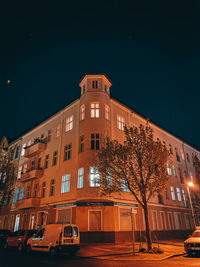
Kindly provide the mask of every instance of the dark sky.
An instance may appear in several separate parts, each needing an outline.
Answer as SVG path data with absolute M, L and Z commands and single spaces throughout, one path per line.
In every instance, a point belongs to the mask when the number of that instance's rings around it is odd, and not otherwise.
M 134 1 L 69 1 L 18 1 L 1 1 L 0 12 L 0 99 L 0 137 L 5 135 L 14 138 L 64 107 L 80 96 L 80 90 L 78 84 L 83 75 L 89 73 L 106 73 L 112 82 L 111 95 L 115 98 L 174 134 L 200 149 L 199 135 L 200 136 L 199 110 L 200 90 L 199 92 L 200 77 L 199 73 L 200 67 L 200 1 Z M 8 85 L 7 80 L 11 81 Z

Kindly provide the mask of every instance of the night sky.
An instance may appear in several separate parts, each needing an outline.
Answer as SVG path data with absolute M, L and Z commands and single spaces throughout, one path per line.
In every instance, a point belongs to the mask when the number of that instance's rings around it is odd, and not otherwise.
M 0 12 L 0 115 L 0 138 L 5 135 L 12 139 L 31 128 L 69 104 L 80 96 L 80 89 L 78 84 L 84 74 L 105 73 L 110 79 L 113 85 L 111 89 L 111 96 L 180 138 L 200 149 L 200 128 L 199 111 L 200 93 L 199 89 L 200 79 L 200 1 L 134 1 L 66 1 L 18 1 L 1 1 Z

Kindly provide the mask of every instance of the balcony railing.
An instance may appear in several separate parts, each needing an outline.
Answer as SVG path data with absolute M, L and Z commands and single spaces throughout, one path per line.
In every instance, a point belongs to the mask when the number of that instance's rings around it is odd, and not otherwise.
M 34 207 L 38 207 L 40 204 L 40 198 L 36 197 L 38 198 L 30 198 L 19 200 L 16 202 L 16 208 L 19 209 L 24 209 Z
M 30 146 L 25 148 L 25 152 L 24 156 L 28 158 L 32 157 L 42 152 L 46 149 L 46 144 L 43 142 L 36 142 L 38 143 L 34 143 Z
M 20 179 L 23 183 L 23 181 L 27 181 L 32 179 L 36 179 L 42 177 L 44 170 L 42 169 L 34 169 L 30 170 L 26 172 L 21 174 L 21 179 Z

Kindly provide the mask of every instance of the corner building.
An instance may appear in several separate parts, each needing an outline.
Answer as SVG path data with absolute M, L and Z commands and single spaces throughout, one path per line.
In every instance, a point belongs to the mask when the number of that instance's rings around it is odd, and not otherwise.
M 134 227 L 136 238 L 143 235 L 145 228 L 143 211 L 131 194 L 124 187 L 124 192 L 112 196 L 102 197 L 99 194 L 98 173 L 95 173 L 94 162 L 99 149 L 105 144 L 107 138 L 116 139 L 123 142 L 124 138 L 123 128 L 125 124 L 129 126 L 145 123 L 146 119 L 137 114 L 132 110 L 110 97 L 110 91 L 111 83 L 105 75 L 85 75 L 80 83 L 81 93 L 80 98 L 21 137 L 22 144 L 19 161 L 17 182 L 15 194 L 9 216 L 13 218 L 12 230 L 23 229 L 40 229 L 43 225 L 51 223 L 74 223 L 79 226 L 81 234 L 81 242 L 118 242 L 132 239 L 131 208 L 134 213 Z M 159 138 L 171 152 L 172 160 L 166 167 L 170 176 L 166 191 L 159 195 L 155 195 L 149 204 L 149 218 L 152 231 L 152 237 L 160 238 L 181 236 L 194 228 L 186 185 L 187 180 L 197 180 L 191 157 L 196 154 L 200 158 L 200 152 L 154 124 L 149 123 L 154 130 L 155 138 Z M 196 220 L 200 219 L 197 214 Z

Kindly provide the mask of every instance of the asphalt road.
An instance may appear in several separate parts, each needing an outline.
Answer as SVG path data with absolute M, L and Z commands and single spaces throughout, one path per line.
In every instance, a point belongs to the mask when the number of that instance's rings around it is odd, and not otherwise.
M 0 266 L 3 267 L 44 267 L 48 266 L 49 267 L 53 266 L 60 267 L 65 267 L 69 266 L 71 267 L 75 266 L 82 267 L 84 266 L 91 267 L 95 266 L 100 267 L 108 267 L 112 266 L 116 267 L 120 266 L 149 267 L 168 267 L 176 266 L 183 267 L 195 267 L 193 266 L 200 267 L 200 256 L 195 256 L 191 257 L 185 256 L 181 256 L 161 261 L 137 261 L 133 260 L 127 261 L 117 261 L 103 260 L 92 258 L 80 258 L 78 257 L 73 259 L 66 255 L 58 255 L 51 259 L 47 254 L 34 253 L 29 255 L 20 254 L 14 250 L 10 249 L 6 251 L 0 251 Z

